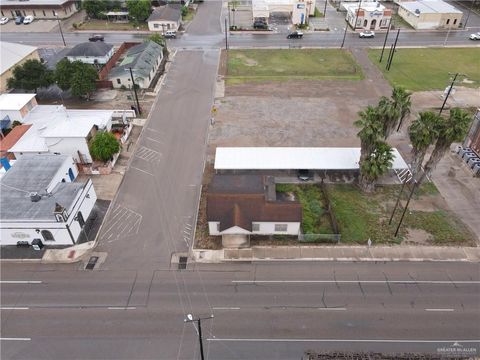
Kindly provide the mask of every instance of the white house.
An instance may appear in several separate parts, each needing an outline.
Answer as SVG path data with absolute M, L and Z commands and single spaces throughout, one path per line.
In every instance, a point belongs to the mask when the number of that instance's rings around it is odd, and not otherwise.
M 253 19 L 263 19 L 268 20 L 268 19 L 272 13 L 283 13 L 289 15 L 293 24 L 301 24 L 308 23 L 309 16 L 314 16 L 315 10 L 316 0 L 252 0 L 252 11 Z
M 418 0 L 416 1 L 404 1 L 398 2 L 398 15 L 401 17 L 416 29 L 452 29 L 460 27 L 463 15 L 463 12 L 459 10 L 452 5 L 441 0 Z
M 150 31 L 155 31 L 163 33 L 168 30 L 177 31 L 181 24 L 182 16 L 180 8 L 178 6 L 167 4 L 167 5 L 159 7 L 155 9 L 147 20 L 148 26 Z
M 280 201 L 276 198 L 275 185 L 272 177 L 266 177 L 255 175 L 215 175 L 212 181 L 209 185 L 207 197 L 207 218 L 209 229 L 209 234 L 222 236 L 222 243 L 224 247 L 237 247 L 248 246 L 250 235 L 298 235 L 300 231 L 300 226 L 302 219 L 302 207 L 298 201 Z
M 78 174 L 76 166 L 71 156 L 47 154 L 41 155 L 25 156 L 19 159 L 15 163 L 3 176 L 0 180 L 0 245 L 16 245 L 20 242 L 31 244 L 34 239 L 40 239 L 44 245 L 73 245 L 82 237 L 81 233 L 91 213 L 97 198 L 91 179 L 84 183 L 80 182 L 73 182 Z
M 7 116 L 11 122 L 16 121 L 23 122 L 25 118 L 29 113 L 37 104 L 36 97 L 35 99 L 36 94 L 0 94 L 0 119 L 5 119 Z
M 342 3 L 343 7 L 347 10 L 346 20 L 352 28 L 357 29 L 376 30 L 388 28 L 392 17 L 392 10 L 387 8 L 378 2 L 362 2 L 360 7 L 360 3 Z M 354 23 L 356 18 L 357 20 L 356 26 Z
M 66 57 L 71 61 L 80 61 L 84 63 L 91 64 L 106 64 L 114 54 L 114 49 L 113 45 L 107 44 L 102 41 L 95 42 L 87 42 L 78 44 L 71 49 L 67 52 Z

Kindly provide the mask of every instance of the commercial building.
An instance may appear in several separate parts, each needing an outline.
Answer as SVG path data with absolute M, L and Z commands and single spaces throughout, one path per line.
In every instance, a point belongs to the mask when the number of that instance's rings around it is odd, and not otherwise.
M 360 3 L 342 3 L 342 5 L 347 11 L 346 19 L 350 26 L 354 29 L 376 30 L 388 28 L 391 20 L 392 10 L 387 8 L 378 2 L 364 2 Z M 357 21 L 355 26 L 355 20 Z
M 80 9 L 80 1 L 76 0 L 0 0 L 1 17 L 5 17 L 14 18 L 18 16 L 25 16 L 32 15 L 36 18 L 41 19 L 56 19 L 57 15 L 61 19 L 70 17 Z
M 406 1 L 398 2 L 398 15 L 402 17 L 407 22 L 416 29 L 451 29 L 460 28 L 463 15 L 463 12 L 459 10 L 450 4 L 440 0 L 419 0 L 415 1 Z
M 0 93 L 7 92 L 7 81 L 12 75 L 13 69 L 17 66 L 22 64 L 29 59 L 33 59 L 40 60 L 36 47 L 19 44 L 0 41 Z
M 289 17 L 290 17 L 293 24 L 303 24 L 308 23 L 308 17 L 314 15 L 315 11 L 316 0 L 309 0 L 305 1 L 301 0 L 252 0 L 252 9 L 254 22 L 256 20 L 264 20 L 268 22 L 268 20 L 272 14 L 284 14 Z

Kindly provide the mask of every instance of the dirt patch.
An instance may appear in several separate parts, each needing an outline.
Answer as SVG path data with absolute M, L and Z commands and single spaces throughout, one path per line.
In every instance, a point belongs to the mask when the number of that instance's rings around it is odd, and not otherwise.
M 417 229 L 407 228 L 407 233 L 404 240 L 401 243 L 401 245 L 431 245 L 433 238 L 431 234 L 421 229 Z
M 430 212 L 441 210 L 449 210 L 448 204 L 443 197 L 439 194 L 436 195 L 424 196 L 418 199 L 412 199 L 410 203 L 409 208 L 411 210 Z

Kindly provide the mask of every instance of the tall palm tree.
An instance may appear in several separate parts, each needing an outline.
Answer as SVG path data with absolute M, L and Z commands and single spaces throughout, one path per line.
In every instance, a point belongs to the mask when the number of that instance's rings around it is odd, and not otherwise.
M 380 119 L 378 109 L 374 107 L 369 105 L 364 111 L 360 111 L 358 114 L 360 118 L 356 121 L 354 123 L 355 126 L 361 128 L 361 129 L 357 134 L 361 141 L 361 151 L 360 164 L 367 158 L 369 157 L 372 152 L 376 147 L 376 144 L 383 135 L 383 125 Z
M 400 116 L 400 109 L 396 105 L 394 101 L 384 96 L 382 96 L 377 107 L 380 118 L 383 124 L 383 133 L 384 139 L 387 139 L 391 133 L 395 128 L 399 120 Z
M 398 110 L 399 114 L 397 131 L 399 131 L 402 125 L 404 120 L 410 113 L 411 105 L 411 101 L 410 99 L 411 93 L 407 91 L 401 87 L 394 87 L 392 91 L 391 97 L 395 108 Z
M 424 158 L 429 147 L 434 144 L 438 136 L 438 128 L 442 121 L 441 116 L 430 111 L 419 112 L 419 117 L 414 121 L 412 123 L 408 129 L 409 136 L 412 146 L 412 153 L 413 157 L 411 165 L 411 170 L 414 176 L 418 174 L 423 163 Z
M 426 176 L 430 176 L 440 160 L 448 150 L 453 142 L 457 142 L 463 140 L 467 133 L 470 125 L 473 119 L 471 114 L 464 110 L 459 108 L 452 108 L 448 118 L 442 118 L 443 120 L 438 128 L 438 138 L 435 144 L 435 147 L 430 157 L 425 166 L 425 170 L 419 180 L 420 183 L 423 182 Z
M 391 167 L 393 162 L 393 150 L 391 146 L 384 142 L 381 141 L 376 143 L 376 147 L 369 157 L 362 162 L 360 169 L 361 173 L 360 180 L 360 185 L 363 191 L 368 192 L 373 192 L 375 189 L 375 184 L 379 177 L 387 173 Z

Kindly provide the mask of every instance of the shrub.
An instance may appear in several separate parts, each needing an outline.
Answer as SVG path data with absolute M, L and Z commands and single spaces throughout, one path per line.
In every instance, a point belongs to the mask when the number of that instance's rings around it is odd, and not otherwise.
M 117 139 L 112 133 L 108 132 L 98 132 L 90 142 L 90 150 L 91 154 L 94 159 L 99 160 L 105 162 L 109 161 L 114 155 L 120 151 L 120 145 Z

